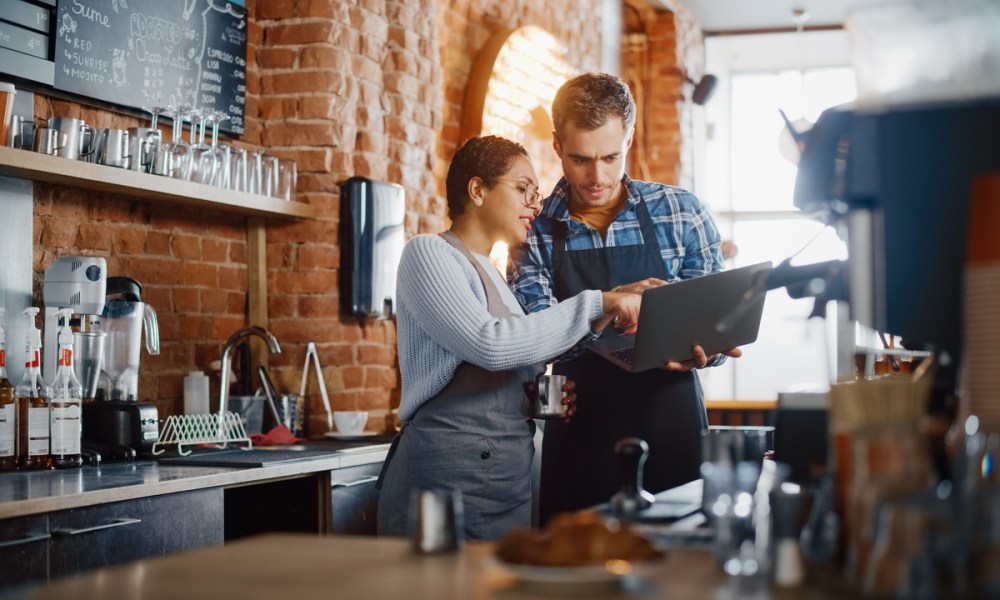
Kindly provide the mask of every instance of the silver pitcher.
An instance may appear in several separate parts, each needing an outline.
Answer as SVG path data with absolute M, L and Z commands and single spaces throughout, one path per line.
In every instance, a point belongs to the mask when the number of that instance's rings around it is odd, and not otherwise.
M 128 128 L 129 138 L 129 157 L 128 168 L 133 171 L 152 172 L 153 156 L 157 147 L 162 141 L 161 130 L 143 127 Z
M 92 162 L 96 148 L 97 138 L 97 131 L 94 127 L 87 125 L 84 120 L 65 117 L 50 117 L 48 121 L 48 128 L 62 131 L 66 136 L 66 142 L 56 155 L 72 160 L 83 159 Z
M 40 153 L 59 156 L 63 150 L 67 142 L 67 136 L 61 130 L 44 128 L 36 128 L 35 150 Z
M 130 137 L 128 131 L 121 129 L 106 128 L 99 131 L 95 161 L 99 164 L 120 168 L 128 168 L 130 155 Z

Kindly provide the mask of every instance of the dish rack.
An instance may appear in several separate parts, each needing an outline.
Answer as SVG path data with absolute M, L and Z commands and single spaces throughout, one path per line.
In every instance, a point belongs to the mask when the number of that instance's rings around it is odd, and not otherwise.
M 228 411 L 221 415 L 217 413 L 205 414 L 173 415 L 168 417 L 159 438 L 151 450 L 154 455 L 162 454 L 168 446 L 176 445 L 178 454 L 184 456 L 190 454 L 191 450 L 184 451 L 185 447 L 203 444 L 214 444 L 245 443 L 248 450 L 254 445 L 247 434 L 241 419 L 237 413 Z

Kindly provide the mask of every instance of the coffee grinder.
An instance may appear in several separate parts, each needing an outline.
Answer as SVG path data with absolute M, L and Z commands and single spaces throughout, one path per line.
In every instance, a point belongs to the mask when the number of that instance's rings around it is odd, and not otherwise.
M 71 256 L 57 259 L 45 272 L 43 287 L 44 314 L 43 377 L 47 384 L 51 384 L 55 377 L 57 361 L 58 310 L 70 308 L 75 315 L 79 315 L 79 329 L 83 334 L 105 308 L 106 290 L 106 259 L 99 257 Z M 86 384 L 83 396 L 93 398 L 93 394 L 87 396 Z M 79 359 L 82 354 L 74 354 Z M 78 379 L 81 373 L 77 370 Z
M 154 403 L 138 402 L 138 378 L 141 344 L 144 330 L 147 353 L 159 355 L 159 338 L 156 314 L 151 306 L 142 302 L 142 285 L 129 277 L 108 277 L 106 287 L 106 299 L 103 311 L 94 323 L 94 330 L 104 335 L 102 368 L 95 401 L 83 404 L 83 435 L 86 443 L 101 444 L 125 453 L 112 452 L 112 456 L 128 459 L 128 449 L 139 455 L 148 455 L 159 436 L 158 412 Z

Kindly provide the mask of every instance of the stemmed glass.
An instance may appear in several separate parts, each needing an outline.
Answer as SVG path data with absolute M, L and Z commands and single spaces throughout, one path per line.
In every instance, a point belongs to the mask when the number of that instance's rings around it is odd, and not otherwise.
M 192 167 L 192 156 L 191 145 L 183 140 L 183 124 L 185 119 L 190 114 L 191 106 L 182 105 L 175 108 L 172 114 L 173 118 L 173 126 L 172 139 L 165 150 L 170 157 L 170 163 L 166 174 L 174 178 L 189 180 Z
M 210 184 L 215 176 L 216 165 L 212 148 L 205 143 L 205 133 L 206 123 L 212 122 L 214 118 L 214 111 L 208 110 L 192 112 L 191 138 L 192 154 L 192 161 L 191 180 L 199 183 Z M 195 132 L 197 128 L 197 142 Z
M 211 111 L 212 134 L 211 135 L 211 153 L 215 166 L 215 172 L 210 184 L 222 187 L 229 187 L 230 165 L 229 147 L 218 145 L 218 135 L 220 124 L 230 118 L 227 113 L 220 111 Z
M 167 107 L 157 106 L 144 106 L 142 110 L 151 114 L 151 120 L 150 129 L 156 130 L 157 128 L 160 115 L 168 113 L 171 109 Z

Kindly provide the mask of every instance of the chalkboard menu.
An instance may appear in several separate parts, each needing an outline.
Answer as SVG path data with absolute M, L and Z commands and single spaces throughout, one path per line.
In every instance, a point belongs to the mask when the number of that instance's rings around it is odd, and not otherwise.
M 220 110 L 230 115 L 222 130 L 243 134 L 246 72 L 247 14 L 241 0 L 59 0 L 53 30 L 55 37 L 55 88 L 132 108 L 189 106 L 194 108 Z

